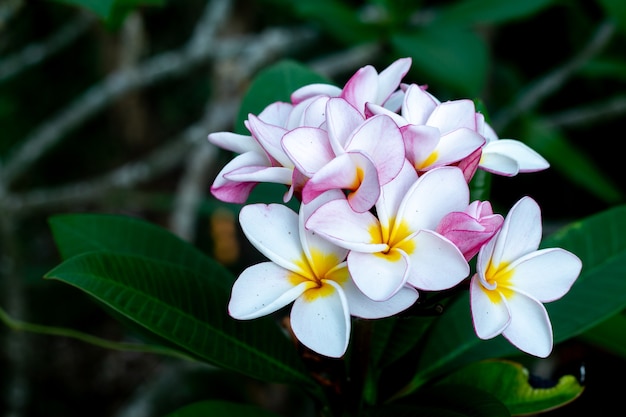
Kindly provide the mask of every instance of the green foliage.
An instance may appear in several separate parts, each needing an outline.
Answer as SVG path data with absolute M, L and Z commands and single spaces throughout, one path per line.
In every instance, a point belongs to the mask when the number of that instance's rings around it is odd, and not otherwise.
M 160 338 L 167 340 L 198 359 L 260 379 L 294 383 L 316 391 L 310 379 L 289 341 L 271 318 L 259 319 L 252 323 L 235 321 L 227 313 L 227 302 L 229 298 L 229 285 L 233 280 L 229 273 L 213 260 L 203 255 L 190 245 L 165 231 L 139 220 L 107 215 L 69 215 L 52 218 L 51 223 L 55 240 L 66 260 L 46 274 L 46 278 L 60 280 L 81 289 L 118 313 L 132 320 Z
M 443 387 L 450 384 L 463 386 L 463 390 L 467 386 L 487 392 L 499 399 L 508 409 L 512 415 L 521 415 L 539 413 L 555 408 L 572 401 L 580 395 L 584 389 L 572 375 L 562 376 L 554 386 L 543 388 L 533 387 L 529 382 L 529 374 L 527 369 L 520 365 L 509 361 L 497 360 L 488 360 L 470 364 L 447 376 L 436 384 Z
M 245 127 L 244 122 L 250 113 L 254 114 L 258 114 L 270 103 L 279 101 L 288 102 L 293 91 L 302 86 L 315 83 L 323 83 L 330 84 L 330 81 L 303 65 L 297 62 L 290 60 L 284 60 L 259 72 L 248 89 L 239 110 L 235 129 L 239 134 L 250 134 Z
M 278 415 L 255 406 L 234 403 L 230 403 L 225 401 L 203 401 L 201 402 L 193 403 L 165 416 L 166 417 L 188 417 L 211 416 L 249 417 L 278 417 Z

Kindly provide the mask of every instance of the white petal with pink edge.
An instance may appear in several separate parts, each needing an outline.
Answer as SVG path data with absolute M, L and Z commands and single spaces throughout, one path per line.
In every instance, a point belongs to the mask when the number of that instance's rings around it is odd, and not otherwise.
M 302 262 L 304 255 L 301 246 L 298 232 L 298 215 L 288 207 L 280 204 L 259 204 L 246 205 L 240 210 L 239 220 L 244 233 L 252 245 L 264 255 L 272 261 L 286 269 L 308 276 L 310 271 L 303 269 Z
M 545 358 L 551 353 L 553 345 L 553 339 L 552 328 L 549 317 L 545 308 L 541 302 L 516 292 L 515 296 L 508 299 L 508 303 L 511 313 L 511 321 L 501 334 L 519 349 L 525 352 L 538 357 Z
M 568 292 L 580 273 L 582 266 L 580 259 L 568 251 L 558 248 L 551 248 L 533 252 L 515 261 L 510 267 L 515 272 L 511 278 L 511 285 L 515 290 L 527 293 L 541 302 L 549 302 L 559 299 Z
M 345 199 L 337 199 L 324 204 L 312 213 L 306 222 L 307 229 L 311 230 L 325 237 L 334 243 L 347 249 L 371 253 L 382 251 L 388 249 L 387 243 L 381 243 L 381 237 L 380 226 L 376 217 L 370 212 L 357 213 L 352 210 Z M 379 236 L 373 236 L 374 231 Z
M 300 297 L 296 299 L 291 310 L 290 321 L 293 332 L 300 342 L 316 352 L 329 357 L 341 357 L 346 352 L 349 341 L 351 325 L 349 308 L 347 300 L 339 284 L 328 280 L 323 280 L 323 287 L 319 289 L 315 288 L 307 291 Z
M 408 254 L 410 265 L 408 280 L 409 284 L 419 289 L 436 291 L 452 288 L 468 277 L 470 270 L 469 266 L 462 253 L 452 242 L 435 232 L 426 230 L 421 230 L 412 239 L 416 248 Z
M 477 275 L 474 275 L 470 284 L 470 300 L 473 323 L 475 331 L 478 337 L 482 339 L 490 339 L 502 333 L 509 323 L 511 319 L 506 300 L 496 291 L 488 292 L 482 285 Z
M 316 285 L 313 281 L 303 281 L 295 285 L 291 279 L 293 273 L 271 262 L 264 262 L 249 267 L 243 271 L 233 285 L 228 308 L 230 314 L 233 318 L 245 320 L 261 317 L 272 313 L 291 303 L 305 291 L 309 288 Z
M 409 268 L 409 261 L 406 254 L 402 251 L 397 249 L 393 249 L 388 253 L 366 253 L 351 251 L 348 255 L 347 261 L 349 270 L 355 284 L 366 296 L 375 301 L 385 301 L 390 299 L 394 295 L 403 287 L 407 280 Z
M 434 230 L 444 216 L 450 212 L 457 211 L 464 211 L 469 203 L 469 189 L 461 170 L 455 167 L 439 167 L 427 172 L 421 176 L 409 190 L 398 211 L 398 218 L 403 220 L 411 231 L 417 231 L 421 229 L 427 229 Z

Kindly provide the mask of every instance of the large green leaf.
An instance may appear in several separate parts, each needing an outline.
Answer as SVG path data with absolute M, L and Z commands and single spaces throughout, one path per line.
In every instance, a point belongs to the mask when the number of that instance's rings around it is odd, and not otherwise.
M 141 256 L 165 262 L 203 274 L 217 285 L 227 288 L 231 286 L 234 281 L 232 274 L 218 263 L 187 242 L 165 229 L 144 220 L 127 216 L 104 214 L 84 213 L 86 214 L 63 214 L 51 216 L 48 221 L 53 235 L 56 246 L 62 258 L 66 259 L 84 253 L 104 250 Z
M 578 397 L 584 389 L 574 377 L 570 375 L 562 376 L 554 386 L 537 388 L 532 386 L 529 382 L 529 371 L 521 365 L 513 362 L 501 360 L 488 360 L 473 363 L 447 376 L 437 383 L 442 386 L 449 384 L 465 385 L 480 389 L 490 393 L 500 400 L 510 411 L 512 415 L 519 415 L 544 412 L 565 405 Z
M 315 388 L 292 344 L 284 335 L 272 319 L 267 318 L 244 322 L 231 319 L 227 313 L 228 290 L 224 287 L 215 285 L 205 274 L 170 262 L 133 255 L 103 251 L 80 254 L 68 259 L 46 274 L 46 278 L 58 280 L 78 288 L 162 338 L 168 340 L 198 358 L 220 367 L 242 373 L 261 380 L 290 383 L 309 389 Z
M 280 417 L 277 414 L 253 405 L 241 404 L 224 401 L 212 400 L 208 400 L 191 404 L 181 408 L 167 415 L 166 417 L 197 417 L 218 416 L 241 417 Z
M 561 247 L 571 251 L 581 258 L 583 265 L 581 274 L 569 292 L 561 299 L 546 305 L 553 327 L 555 344 L 578 335 L 618 313 L 626 307 L 626 213 L 626 206 L 620 206 L 574 223 L 544 241 L 541 247 Z M 398 395 L 405 395 L 413 391 L 434 376 L 475 361 L 514 354 L 519 351 L 500 336 L 484 342 L 475 335 L 471 321 L 468 293 L 464 293 L 444 311 L 433 325 L 419 360 L 418 371 L 410 382 Z
M 257 74 L 243 99 L 238 115 L 235 128 L 236 132 L 242 134 L 250 134 L 244 126 L 244 122 L 250 113 L 257 115 L 266 107 L 272 103 L 278 101 L 289 102 L 291 94 L 298 88 L 308 84 L 317 83 L 330 83 L 327 79 L 303 65 L 297 62 L 290 60 L 284 60 L 264 69 Z
M 592 328 L 581 335 L 582 339 L 589 343 L 600 347 L 604 350 L 608 351 L 626 360 L 626 316 L 623 312 L 613 316 L 609 319 Z
M 493 0 L 464 0 L 453 2 L 448 6 L 441 9 L 436 18 L 436 24 L 447 23 L 472 25 L 479 24 L 501 24 L 516 19 L 520 19 L 528 17 L 553 4 L 556 0 L 515 0 L 511 1 Z
M 439 84 L 453 90 L 455 94 L 472 97 L 479 96 L 486 82 L 487 68 L 489 57 L 486 43 L 475 32 L 455 26 L 431 26 L 407 33 L 399 33 L 392 36 L 391 43 L 394 49 L 394 53 L 400 56 L 412 56 L 412 73 L 419 75 L 420 79 L 415 82 L 422 83 L 427 79 L 429 84 Z
M 364 417 L 411 417 L 418 416 L 441 417 L 511 417 L 507 407 L 494 396 L 488 392 L 466 385 L 451 385 L 426 387 L 412 396 L 390 404 L 371 408 L 363 413 Z

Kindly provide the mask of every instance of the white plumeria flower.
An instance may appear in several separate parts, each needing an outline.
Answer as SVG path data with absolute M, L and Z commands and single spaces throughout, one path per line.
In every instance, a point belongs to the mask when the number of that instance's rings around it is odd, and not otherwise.
M 538 153 L 522 142 L 514 139 L 499 139 L 493 128 L 484 122 L 483 132 L 486 142 L 482 149 L 482 152 L 479 163 L 479 168 L 485 171 L 495 174 L 505 176 L 514 176 L 520 173 L 536 172 L 549 168 L 549 163 Z
M 406 89 L 400 115 L 372 103 L 366 103 L 367 114 L 385 114 L 391 117 L 401 129 L 406 152 L 406 157 L 414 166 L 419 173 L 440 166 L 451 165 L 467 157 L 485 144 L 485 138 L 477 131 L 482 125 L 482 115 L 476 112 L 474 102 L 466 99 L 441 102 L 417 84 L 411 84 Z
M 583 264 L 577 256 L 561 248 L 538 249 L 542 235 L 541 216 L 539 206 L 531 197 L 524 197 L 514 205 L 507 216 L 499 233 L 479 251 L 477 262 L 477 272 L 472 278 L 470 286 L 471 307 L 474 326 L 477 335 L 482 339 L 489 339 L 501 334 L 522 351 L 540 357 L 546 357 L 552 352 L 553 338 L 551 323 L 543 303 L 557 300 L 567 293 L 580 273 Z
M 341 357 L 347 349 L 351 328 L 350 315 L 369 319 L 386 317 L 399 313 L 412 305 L 419 297 L 415 290 L 407 288 L 385 302 L 375 302 L 361 293 L 351 280 L 345 261 L 347 250 L 336 246 L 304 228 L 304 222 L 308 214 L 319 205 L 339 195 L 329 192 L 308 205 L 302 205 L 299 215 L 284 205 L 274 204 L 254 204 L 243 207 L 240 213 L 240 221 L 244 234 L 258 250 L 272 261 L 249 266 L 238 278 L 233 286 L 228 311 L 233 318 L 244 320 L 252 319 L 273 313 L 293 302 L 290 317 L 291 328 L 297 339 L 304 345 L 316 352 L 329 357 Z
M 341 97 L 354 106 L 360 113 L 364 115 L 366 103 L 372 103 L 384 106 L 392 111 L 397 111 L 400 106 L 403 94 L 398 88 L 402 79 L 408 72 L 412 62 L 411 58 L 399 58 L 378 74 L 374 66 L 368 65 L 361 68 L 348 80 L 343 89 L 329 84 L 316 83 L 301 87 L 292 93 L 291 100 L 295 104 L 315 96 Z
M 309 178 L 302 190 L 302 202 L 307 203 L 328 190 L 340 189 L 349 191 L 348 202 L 353 210 L 363 212 L 372 208 L 379 196 L 380 186 L 389 182 L 398 174 L 405 160 L 404 147 L 400 130 L 391 118 L 385 115 L 379 115 L 366 119 L 348 102 L 341 98 L 330 98 L 325 105 L 325 128 L 301 127 L 287 132 L 282 139 L 283 148 L 294 164 L 297 170 Z
M 423 290 L 441 290 L 453 287 L 469 275 L 469 266 L 460 250 L 449 240 L 434 231 L 444 216 L 451 212 L 465 210 L 469 203 L 469 189 L 461 171 L 455 167 L 442 167 L 431 170 L 418 179 L 415 171 L 407 160 L 398 176 L 383 187 L 376 208 L 377 217 L 369 211 L 361 213 L 352 210 L 345 198 L 329 201 L 313 212 L 306 224 L 307 227 L 338 245 L 350 250 L 347 261 L 351 276 L 361 291 L 374 300 L 386 300 L 404 288 L 406 284 Z

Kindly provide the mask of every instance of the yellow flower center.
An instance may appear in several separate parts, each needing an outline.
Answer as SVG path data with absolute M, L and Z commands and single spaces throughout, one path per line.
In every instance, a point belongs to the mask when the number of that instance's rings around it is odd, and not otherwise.
M 510 268 L 508 262 L 502 262 L 496 266 L 490 260 L 485 272 L 485 277 L 488 283 L 493 289 L 488 288 L 484 286 L 482 287 L 493 303 L 498 303 L 502 301 L 501 296 L 503 296 L 508 299 L 514 295 L 514 291 L 510 287 L 512 278 L 514 274 L 514 270 Z
M 325 253 L 317 249 L 312 249 L 310 262 L 303 254 L 302 258 L 294 262 L 300 267 L 301 273 L 292 272 L 289 276 L 289 280 L 295 286 L 307 281 L 306 289 L 303 296 L 306 301 L 312 301 L 319 297 L 325 297 L 334 293 L 335 288 L 326 281 L 334 281 L 340 284 L 349 279 L 349 272 L 345 265 L 338 267 L 341 261 L 335 254 Z

